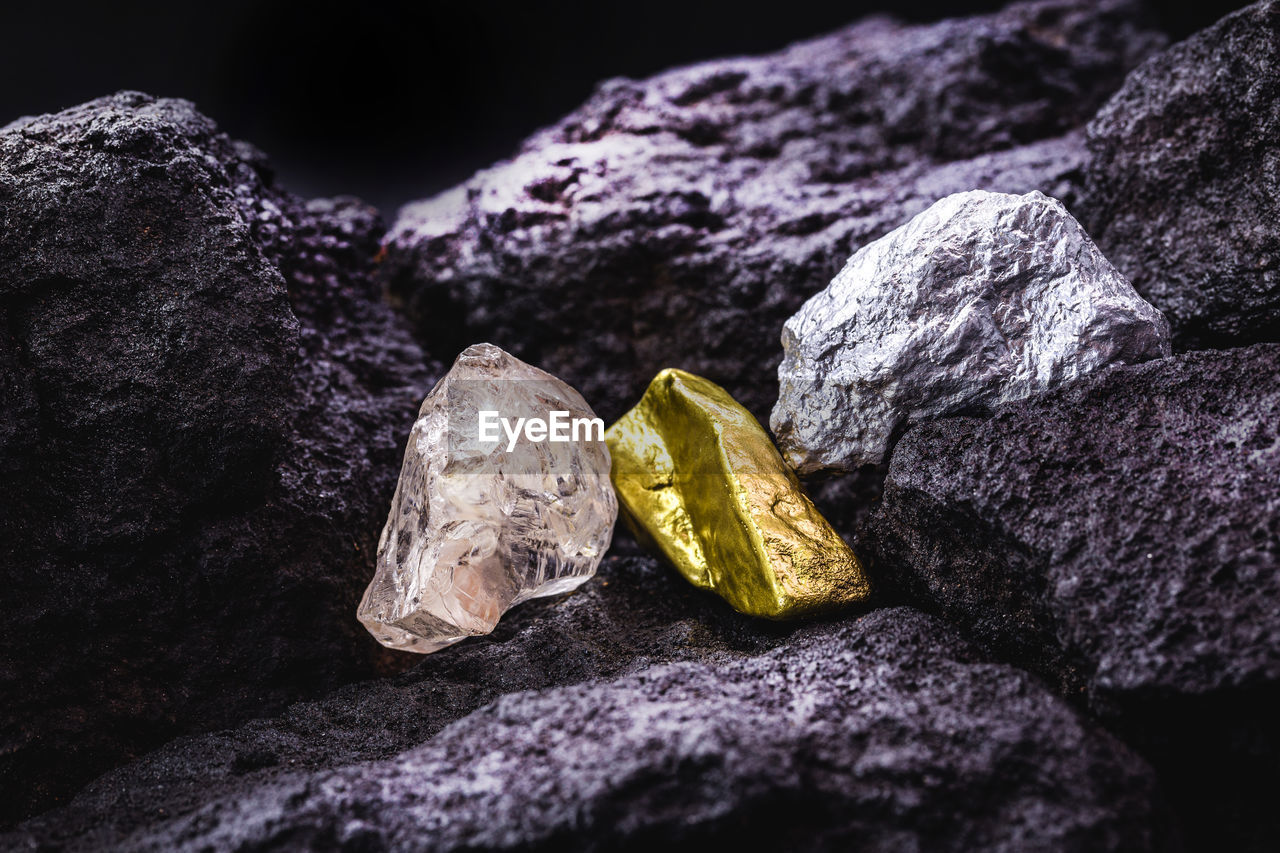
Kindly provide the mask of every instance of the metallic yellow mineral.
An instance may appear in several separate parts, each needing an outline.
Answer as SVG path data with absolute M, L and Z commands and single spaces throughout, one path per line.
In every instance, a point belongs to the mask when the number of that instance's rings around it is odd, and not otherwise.
M 641 541 L 661 552 L 693 585 L 715 591 L 740 612 L 775 619 L 787 619 L 831 610 L 866 599 L 870 589 L 860 562 L 809 499 L 757 420 L 717 384 L 678 369 L 665 369 L 653 379 L 640 402 L 605 433 L 612 460 L 611 476 L 627 521 Z

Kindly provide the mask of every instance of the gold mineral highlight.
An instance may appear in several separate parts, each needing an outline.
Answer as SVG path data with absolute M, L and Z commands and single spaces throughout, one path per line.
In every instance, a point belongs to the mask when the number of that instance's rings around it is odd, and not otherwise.
M 662 555 L 693 585 L 716 592 L 740 612 L 772 619 L 789 619 L 831 611 L 866 600 L 871 591 L 861 563 L 806 495 L 759 422 L 720 386 L 682 370 L 668 369 L 658 373 L 637 405 L 606 432 L 613 465 L 611 476 L 625 511 L 624 517 L 641 541 Z

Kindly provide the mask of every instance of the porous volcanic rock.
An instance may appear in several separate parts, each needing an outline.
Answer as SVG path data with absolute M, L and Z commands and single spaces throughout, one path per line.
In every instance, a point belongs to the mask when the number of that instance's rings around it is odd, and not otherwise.
M 392 293 L 400 299 L 425 340 L 450 342 L 455 350 L 475 340 L 490 340 L 574 385 L 607 421 L 618 417 L 638 399 L 650 377 L 666 366 L 686 369 L 720 384 L 763 422 L 775 398 L 782 323 L 806 298 L 824 287 L 856 248 L 898 226 L 946 194 L 975 189 L 1020 193 L 1038 189 L 1071 205 L 1083 152 L 1079 129 L 1136 64 L 1164 41 L 1141 22 L 1137 2 L 1053 0 L 1013 6 L 996 14 L 914 27 L 877 17 L 769 56 L 713 61 L 639 80 L 606 81 L 580 109 L 526 141 L 517 154 L 453 190 L 403 209 L 388 238 L 386 268 Z
M 431 365 L 380 297 L 370 275 L 382 230 L 376 211 L 352 199 L 304 202 L 275 187 L 263 155 L 226 137 L 188 102 L 122 92 L 55 114 L 19 120 L 0 130 L 0 464 L 6 486 L 0 500 L 0 577 L 6 613 L 0 627 L 0 816 L 12 818 L 49 804 L 108 767 L 181 732 L 232 725 L 365 673 L 383 657 L 353 618 L 394 486 L 397 458 L 418 401 L 429 386 Z
M 954 418 L 910 429 L 893 452 L 881 507 L 870 522 L 876 581 L 951 618 L 1006 660 L 1038 670 L 1073 695 L 1084 693 L 1093 709 L 1148 756 L 1169 781 L 1192 832 L 1202 844 L 1227 840 L 1264 850 L 1280 830 L 1272 797 L 1280 749 L 1275 727 L 1280 703 L 1280 344 L 1201 352 L 1107 371 L 1050 394 L 1006 407 L 989 420 Z
M 1090 724 L 1025 672 L 986 662 L 938 621 L 903 607 L 802 629 L 770 652 L 738 650 L 711 654 L 704 634 L 701 660 L 646 666 L 634 656 L 626 676 L 546 690 L 507 694 L 408 750 L 398 738 L 378 760 L 325 768 L 288 766 L 280 751 L 250 747 L 270 720 L 219 735 L 185 739 L 96 783 L 72 808 L 35 820 L 4 840 L 14 846 L 59 843 L 74 849 L 112 843 L 137 849 L 328 847 L 455 849 L 652 849 L 654 844 L 688 850 L 715 842 L 815 849 L 902 849 L 1160 849 L 1171 841 L 1168 817 L 1151 771 L 1132 752 Z M 369 729 L 384 719 L 394 726 L 455 696 L 458 685 L 440 677 L 447 655 L 423 663 L 436 670 L 437 695 L 425 677 L 408 704 L 407 676 L 369 686 L 379 702 L 355 687 L 313 708 L 320 731 L 308 734 L 312 754 L 327 749 L 324 728 L 347 729 L 355 707 Z M 549 660 L 521 649 L 520 641 L 555 635 L 525 623 L 514 638 L 490 637 L 452 650 L 456 673 L 470 672 L 477 688 L 493 682 L 478 662 L 493 660 L 507 689 L 536 680 L 502 661 Z M 566 599 L 548 602 L 537 619 L 560 621 L 548 611 L 589 613 L 612 598 L 589 585 Z M 727 608 L 688 588 L 685 593 L 734 620 Z M 202 777 L 210 781 L 200 797 L 181 799 Z M 657 646 L 660 656 L 678 655 L 678 646 Z M 583 660 L 581 646 L 573 646 L 570 661 Z M 618 619 L 641 623 L 624 609 Z
M 1176 349 L 1199 349 L 1280 340 L 1280 94 L 1280 2 L 1263 2 L 1230 15 L 1137 68 L 1089 125 L 1086 191 L 1076 211 L 1106 255 L 1171 322 Z

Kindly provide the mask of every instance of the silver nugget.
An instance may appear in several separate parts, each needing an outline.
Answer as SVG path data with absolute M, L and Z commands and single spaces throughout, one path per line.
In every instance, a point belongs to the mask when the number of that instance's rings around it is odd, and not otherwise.
M 800 472 L 846 471 L 885 460 L 895 438 L 911 423 L 963 410 L 985 409 L 1043 392 L 1111 364 L 1143 361 L 1170 355 L 1169 324 L 1108 261 L 1061 203 L 1038 192 L 1019 195 L 973 191 L 948 196 L 894 231 L 857 251 L 827 288 L 810 299 L 784 326 L 779 398 L 769 421 L 787 461 Z

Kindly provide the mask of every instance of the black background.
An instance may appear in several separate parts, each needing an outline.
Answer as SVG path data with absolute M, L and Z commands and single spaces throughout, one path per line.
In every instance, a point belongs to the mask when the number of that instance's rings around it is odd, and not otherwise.
M 398 204 L 445 189 L 510 152 L 526 135 L 576 107 L 600 80 L 614 76 L 644 76 L 671 66 L 719 56 L 770 51 L 796 40 L 829 31 L 870 12 L 886 9 L 900 17 L 921 21 L 1001 7 L 1001 1 L 857 0 L 847 2 L 650 0 L 555 5 L 471 2 L 401 4 L 231 0 L 216 4 L 169 2 L 74 4 L 38 1 L 13 4 L 0 14 L 0 125 L 21 115 L 53 111 L 124 88 L 192 99 L 233 136 L 251 141 L 269 153 L 284 184 L 302 195 L 356 194 L 392 213 Z M 1152 10 L 1174 34 L 1185 35 L 1213 21 L 1237 3 L 1152 3 Z

